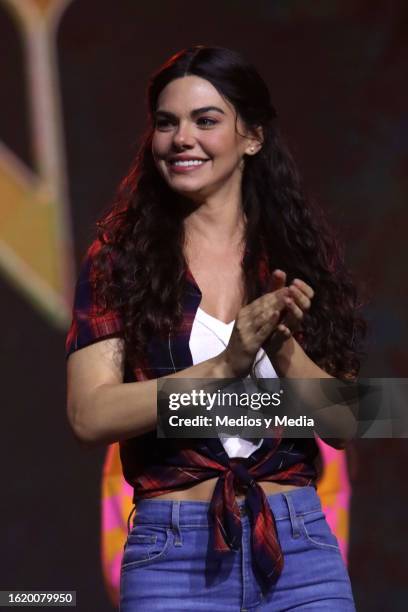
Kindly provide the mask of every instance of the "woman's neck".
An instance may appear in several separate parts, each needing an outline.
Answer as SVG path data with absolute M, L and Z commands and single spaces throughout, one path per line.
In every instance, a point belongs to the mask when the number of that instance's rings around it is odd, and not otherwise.
M 209 199 L 204 202 L 184 220 L 184 224 L 186 241 L 192 241 L 196 244 L 204 246 L 210 246 L 217 249 L 240 245 L 244 237 L 245 232 L 246 218 L 244 211 L 243 213 L 241 202 L 237 201 L 222 201 L 215 199 Z

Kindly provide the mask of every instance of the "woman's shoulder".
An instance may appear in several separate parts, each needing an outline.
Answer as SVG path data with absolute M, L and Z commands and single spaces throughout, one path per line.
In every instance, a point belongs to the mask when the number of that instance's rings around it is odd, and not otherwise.
M 109 240 L 103 236 L 103 237 L 96 236 L 91 241 L 86 248 L 81 261 L 80 270 L 80 274 L 86 274 L 93 279 L 96 268 L 99 268 L 99 276 L 102 270 L 104 274 L 108 273 L 110 274 L 115 266 L 114 266 L 116 258 L 115 254 L 116 252 Z

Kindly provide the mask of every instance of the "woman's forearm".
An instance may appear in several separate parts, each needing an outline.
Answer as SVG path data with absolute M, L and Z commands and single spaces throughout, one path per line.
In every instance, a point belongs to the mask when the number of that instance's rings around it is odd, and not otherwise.
M 102 384 L 93 389 L 85 396 L 80 404 L 71 408 L 71 425 L 79 441 L 84 445 L 89 447 L 118 441 L 139 436 L 155 429 L 157 425 L 157 379 L 127 383 Z M 227 379 L 230 374 L 224 361 L 218 356 L 165 377 L 180 379 L 180 391 L 190 391 L 193 387 L 189 379 Z M 218 386 L 223 386 L 222 380 L 219 381 Z
M 279 350 L 273 353 L 266 350 L 268 356 L 273 366 L 279 377 L 290 378 L 333 378 L 323 370 L 308 357 L 298 342 L 292 336 L 284 342 Z
M 279 350 L 272 354 L 267 353 L 275 370 L 280 378 L 290 379 L 290 388 L 300 405 L 315 422 L 315 431 L 324 441 L 335 448 L 344 448 L 348 440 L 353 438 L 357 430 L 357 421 L 355 417 L 356 404 L 352 402 L 345 403 L 340 389 L 345 383 L 332 377 L 309 358 L 295 339 L 290 337 Z

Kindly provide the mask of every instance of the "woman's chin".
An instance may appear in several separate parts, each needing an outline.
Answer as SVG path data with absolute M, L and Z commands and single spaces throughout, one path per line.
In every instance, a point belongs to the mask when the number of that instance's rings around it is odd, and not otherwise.
M 208 185 L 198 184 L 195 185 L 191 184 L 178 184 L 172 181 L 169 185 L 173 190 L 182 196 L 186 197 L 190 199 L 201 199 L 208 196 L 212 192 Z

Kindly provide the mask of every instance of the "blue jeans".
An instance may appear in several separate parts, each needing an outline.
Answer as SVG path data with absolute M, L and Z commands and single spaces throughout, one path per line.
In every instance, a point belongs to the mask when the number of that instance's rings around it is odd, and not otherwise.
M 304 611 L 351 612 L 355 611 L 349 577 L 339 550 L 337 539 L 330 530 L 322 511 L 319 497 L 313 487 L 303 487 L 284 493 L 274 494 L 267 497 L 276 521 L 278 534 L 284 556 L 284 569 L 276 583 L 267 593 L 263 593 L 253 570 L 250 536 L 250 519 L 243 499 L 239 504 L 243 532 L 241 549 L 237 552 L 226 552 L 220 560 L 212 554 L 209 532 L 211 526 L 208 515 L 209 503 L 152 499 L 138 501 L 133 527 L 126 542 L 121 571 L 120 612 L 202 612 Z

